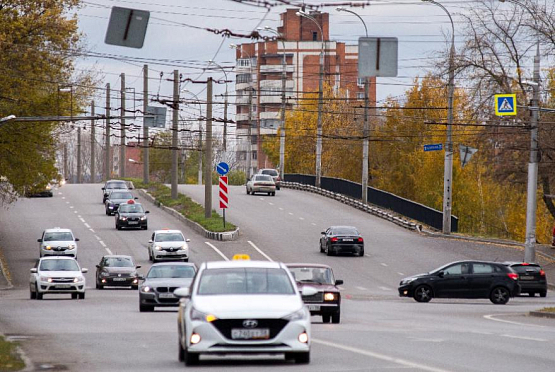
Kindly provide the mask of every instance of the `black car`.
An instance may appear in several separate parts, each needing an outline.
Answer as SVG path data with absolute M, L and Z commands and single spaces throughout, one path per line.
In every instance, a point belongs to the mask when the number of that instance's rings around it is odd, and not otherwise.
M 356 253 L 360 256 L 364 256 L 364 240 L 356 228 L 351 226 L 331 226 L 326 231 L 321 233 L 322 235 L 320 239 L 320 252 L 326 252 L 328 256 L 335 255 L 339 253 Z
M 116 212 L 115 217 L 115 226 L 117 230 L 121 230 L 123 228 L 140 228 L 144 230 L 148 230 L 148 222 L 146 214 L 150 213 L 149 211 L 145 211 L 142 205 L 139 203 L 134 202 L 134 200 L 130 200 L 124 204 L 120 204 Z
M 140 265 L 135 265 L 133 258 L 131 256 L 123 255 L 104 255 L 96 268 L 96 289 L 102 289 L 106 286 L 123 286 L 130 287 L 133 289 L 138 289 L 138 281 L 139 281 L 137 269 L 141 267 Z
M 533 297 L 537 292 L 542 297 L 546 297 L 548 288 L 545 271 L 541 268 L 540 264 L 519 262 L 505 262 L 504 264 L 512 268 L 519 276 L 519 282 L 521 289 L 521 293 L 528 293 L 529 296 Z
M 520 286 L 518 282 L 518 274 L 509 267 L 501 263 L 476 261 L 461 261 L 450 263 L 428 273 L 416 275 L 402 280 L 398 289 L 400 297 L 412 297 L 418 302 L 428 302 L 433 298 L 488 298 L 495 304 L 506 304 L 511 297 L 517 296 L 520 292 Z
M 102 203 L 104 204 L 105 203 L 110 191 L 115 190 L 127 191 L 129 189 L 126 181 L 120 180 L 108 180 L 102 188 L 103 192 L 103 199 Z
M 110 215 L 114 214 L 117 210 L 120 204 L 126 203 L 130 200 L 137 200 L 138 198 L 133 196 L 131 192 L 124 190 L 111 190 L 109 194 L 106 199 L 105 206 L 105 211 L 106 215 Z

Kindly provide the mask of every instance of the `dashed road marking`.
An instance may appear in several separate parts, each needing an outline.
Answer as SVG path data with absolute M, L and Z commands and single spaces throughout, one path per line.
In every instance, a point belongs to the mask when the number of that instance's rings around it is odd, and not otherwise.
M 521 336 L 516 336 L 507 334 L 503 334 L 500 336 L 504 337 L 516 339 L 531 341 L 545 342 L 549 341 L 545 339 L 536 338 Z
M 253 243 L 254 242 L 248 241 L 249 244 L 256 250 L 261 254 L 267 259 L 272 262 L 274 261 L 266 254 Z
M 99 241 L 99 245 L 100 243 L 103 247 L 107 247 L 107 246 L 103 241 Z
M 402 276 L 406 275 L 404 273 L 400 272 L 398 272 L 398 275 Z
M 301 217 L 299 217 L 299 220 L 305 220 L 305 218 Z
M 80 215 L 76 216 L 79 218 L 82 218 L 82 216 Z
M 63 200 L 67 199 L 65 198 L 67 197 L 62 197 Z
M 382 266 L 386 267 L 389 266 L 385 263 L 381 263 Z
M 279 207 L 279 210 L 283 211 L 284 209 L 281 207 Z
M 293 213 L 291 212 L 287 213 L 290 215 L 293 215 Z
M 102 239 L 97 235 L 95 235 L 95 238 L 100 241 Z
M 229 260 L 219 249 L 209 242 L 205 242 L 205 244 L 207 244 L 209 246 L 221 256 L 225 261 L 229 261 Z
M 316 224 L 314 223 L 310 223 L 314 226 L 316 226 Z
M 105 250 L 109 253 L 107 254 L 113 255 L 112 251 L 108 248 L 105 248 Z
M 378 288 L 384 291 L 390 291 L 393 289 L 383 286 L 379 286 Z
M 365 254 L 366 257 L 372 257 L 368 254 Z
M 88 229 L 92 232 L 95 233 L 95 231 L 91 228 Z
M 262 201 L 266 200 L 262 197 L 258 198 Z
M 269 205 L 274 205 L 274 203 L 270 202 L 269 201 Z
M 85 220 L 83 218 L 79 218 L 81 222 L 85 223 Z
M 69 204 L 71 202 L 67 201 L 66 200 L 66 204 Z
M 367 288 L 358 286 L 354 287 L 360 290 L 365 291 L 367 290 Z
M 85 226 L 90 229 L 90 225 L 88 223 L 84 223 Z

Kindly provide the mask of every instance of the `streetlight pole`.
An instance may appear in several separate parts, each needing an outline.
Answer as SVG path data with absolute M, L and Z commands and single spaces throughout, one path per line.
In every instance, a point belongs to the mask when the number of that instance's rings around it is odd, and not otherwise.
M 223 138 L 223 150 L 225 154 L 227 151 L 227 119 L 228 97 L 228 81 L 227 74 L 224 68 L 213 60 L 209 60 L 208 62 L 213 64 L 220 68 L 224 74 L 225 78 L 225 88 L 224 109 L 224 117 Z
M 525 253 L 524 262 L 535 262 L 536 251 L 535 247 L 536 241 L 536 220 L 537 198 L 538 158 L 538 131 L 539 117 L 540 95 L 540 39 L 539 34 L 536 45 L 536 54 L 534 57 L 534 67 L 533 78 L 534 84 L 531 84 L 533 88 L 533 95 L 530 106 L 531 113 L 530 126 L 531 145 L 530 150 L 530 161 L 528 165 L 527 196 L 526 223 L 525 244 Z M 516 0 L 498 0 L 502 2 L 506 1 L 525 8 L 530 14 L 535 22 L 537 31 L 537 19 L 534 13 L 526 4 Z
M 366 77 L 364 81 L 364 113 L 363 140 L 363 148 L 362 171 L 362 186 L 361 190 L 362 194 L 362 202 L 366 204 L 368 195 L 368 179 L 369 157 L 369 139 L 370 129 L 368 116 L 369 106 L 369 88 L 370 78 Z M 368 36 L 368 32 L 367 27 L 364 21 L 360 15 L 355 12 L 350 10 L 343 7 L 338 7 L 336 10 L 350 13 L 358 17 L 361 21 L 365 29 L 366 38 Z
M 317 126 L 316 158 L 316 177 L 315 186 L 320 188 L 321 184 L 322 162 L 322 121 L 323 99 L 323 86 L 324 64 L 324 53 L 325 47 L 323 29 L 314 17 L 313 17 L 301 10 L 295 13 L 298 16 L 307 18 L 316 24 L 320 31 L 322 42 L 321 51 L 319 61 L 320 68 L 319 75 L 318 107 Z
M 433 0 L 421 0 L 424 2 L 428 2 L 441 8 L 448 16 L 450 20 L 452 28 L 451 43 L 449 58 L 449 72 L 448 95 L 448 113 L 447 136 L 444 163 L 444 186 L 443 209 L 443 234 L 451 234 L 452 195 L 452 186 L 453 182 L 452 178 L 453 170 L 453 151 L 452 132 L 453 116 L 454 94 L 454 66 L 455 44 L 455 34 L 454 23 L 450 13 L 443 5 Z

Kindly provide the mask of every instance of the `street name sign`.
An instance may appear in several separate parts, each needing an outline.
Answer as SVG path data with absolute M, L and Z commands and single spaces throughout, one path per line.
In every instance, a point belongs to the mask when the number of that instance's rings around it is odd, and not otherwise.
M 513 116 L 517 115 L 516 94 L 496 94 L 495 97 L 495 112 L 496 116 Z
M 443 145 L 441 143 L 439 144 L 432 144 L 424 145 L 424 150 L 425 152 L 432 151 L 439 151 L 443 149 Z

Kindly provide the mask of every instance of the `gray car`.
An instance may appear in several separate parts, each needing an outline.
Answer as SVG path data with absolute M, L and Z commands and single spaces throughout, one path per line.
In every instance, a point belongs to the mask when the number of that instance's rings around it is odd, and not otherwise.
M 246 183 L 246 190 L 247 194 L 252 194 L 253 196 L 256 192 L 261 193 L 266 193 L 270 196 L 275 196 L 276 189 L 276 185 L 274 181 L 270 175 L 256 174 Z
M 144 281 L 139 288 L 139 308 L 140 312 L 153 312 L 155 307 L 175 307 L 179 306 L 179 299 L 173 294 L 174 290 L 183 287 L 189 287 L 197 271 L 196 265 L 193 263 L 167 262 L 169 263 L 158 263 L 152 265 L 146 277 L 138 277 Z
M 105 205 L 105 209 L 106 215 L 114 215 L 117 210 L 120 204 L 126 203 L 130 200 L 137 200 L 138 198 L 133 196 L 131 192 L 124 190 L 115 190 L 110 192 L 106 200 Z

